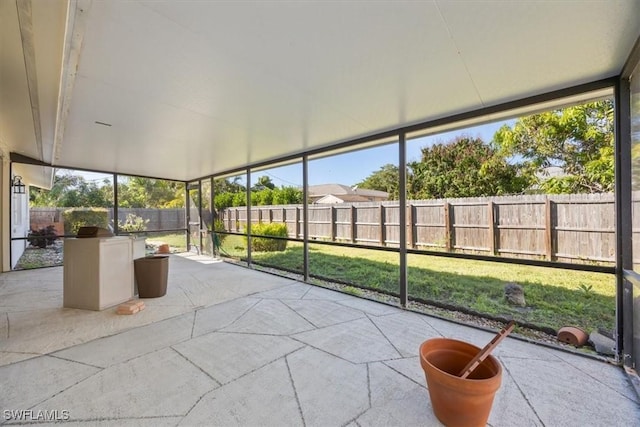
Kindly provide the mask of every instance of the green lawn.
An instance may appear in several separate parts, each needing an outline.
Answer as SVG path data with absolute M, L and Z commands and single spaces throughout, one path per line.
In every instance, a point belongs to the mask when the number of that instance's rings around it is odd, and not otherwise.
M 409 296 L 450 306 L 460 307 L 489 316 L 512 318 L 538 327 L 556 330 L 563 326 L 574 325 L 589 331 L 595 328 L 613 329 L 615 317 L 615 280 L 613 275 L 548 268 L 437 257 L 411 254 L 408 258 Z M 310 243 L 310 275 L 353 285 L 399 293 L 398 253 L 321 245 Z M 302 245 L 290 242 L 285 252 L 252 253 L 253 259 L 263 264 L 292 271 L 302 272 L 303 262 Z M 504 284 L 513 281 L 524 286 L 527 306 L 523 308 L 516 308 L 507 304 L 503 296 Z M 244 238 L 230 235 L 223 245 L 229 255 L 241 257 L 246 255 Z
M 150 233 L 146 239 L 146 243 L 155 244 L 164 243 L 168 244 L 173 252 L 183 252 L 187 250 L 186 245 L 186 233 L 174 233 Z

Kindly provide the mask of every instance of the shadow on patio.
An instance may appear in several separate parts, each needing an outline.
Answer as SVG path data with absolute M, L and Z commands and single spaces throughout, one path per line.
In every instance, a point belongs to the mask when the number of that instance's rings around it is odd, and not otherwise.
M 147 309 L 133 316 L 117 316 L 113 308 L 98 312 L 62 308 L 62 267 L 0 274 L 0 405 L 6 422 L 17 410 L 52 411 L 78 423 L 96 425 L 304 425 L 309 426 L 440 425 L 433 414 L 418 356 L 418 345 L 430 337 L 447 336 L 484 346 L 493 334 L 348 295 L 186 253 L 171 258 L 168 294 L 161 298 L 145 300 Z M 640 419 L 639 400 L 621 368 L 576 355 L 508 338 L 494 352 L 504 367 L 502 386 L 497 395 L 489 422 L 491 426 L 544 425 L 629 425 Z

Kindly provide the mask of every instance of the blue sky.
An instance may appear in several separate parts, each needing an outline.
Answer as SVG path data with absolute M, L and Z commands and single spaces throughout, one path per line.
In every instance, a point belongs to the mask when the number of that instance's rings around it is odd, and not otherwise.
M 398 158 L 397 143 L 313 160 L 309 161 L 309 185 L 334 183 L 352 186 L 361 181 L 388 163 L 398 164 Z M 446 143 L 460 135 L 467 135 L 471 137 L 478 137 L 487 142 L 491 141 L 495 132 L 503 125 L 513 123 L 504 121 L 448 132 L 407 141 L 407 162 L 420 160 L 421 148 L 438 143 Z M 301 164 L 293 165 L 256 172 L 251 176 L 254 183 L 261 175 L 267 175 L 277 187 L 283 186 L 302 185 L 302 169 Z
M 309 161 L 309 185 L 314 185 L 334 183 L 352 186 L 363 180 L 384 165 L 390 163 L 398 165 L 397 143 L 313 160 Z M 421 148 L 438 143 L 446 143 L 460 135 L 467 135 L 471 137 L 478 137 L 487 142 L 491 141 L 494 134 L 504 123 L 512 125 L 514 121 L 507 122 L 502 121 L 438 134 L 407 141 L 407 162 L 419 160 L 421 155 Z M 302 186 L 302 167 L 299 163 L 292 165 L 255 172 L 252 176 L 252 182 L 256 182 L 259 177 L 265 175 L 270 177 L 272 181 L 277 187 L 286 186 Z M 76 173 L 84 176 L 86 180 L 100 183 L 106 177 L 111 177 L 111 175 L 76 171 Z M 243 178 L 241 182 L 246 182 Z

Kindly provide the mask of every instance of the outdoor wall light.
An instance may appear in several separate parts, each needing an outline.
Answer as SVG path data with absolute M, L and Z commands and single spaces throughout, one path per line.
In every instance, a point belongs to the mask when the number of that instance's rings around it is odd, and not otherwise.
M 23 177 L 15 175 L 11 183 L 11 185 L 13 188 L 13 193 L 16 194 L 25 194 L 26 185 L 22 182 L 22 178 Z

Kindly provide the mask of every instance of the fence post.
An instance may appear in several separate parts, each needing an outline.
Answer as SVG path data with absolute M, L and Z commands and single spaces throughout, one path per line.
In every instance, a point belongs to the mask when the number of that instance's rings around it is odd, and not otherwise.
M 414 209 L 415 207 L 409 202 L 407 209 L 407 246 L 413 249 L 416 247 L 415 242 L 416 240 L 414 234 L 415 220 Z
M 552 211 L 552 201 L 547 197 L 545 201 L 545 245 L 546 259 L 552 262 L 553 258 L 553 235 L 552 218 L 553 220 Z
M 330 240 L 335 242 L 336 238 L 336 230 L 337 226 L 336 221 L 336 211 L 335 206 L 331 205 L 330 208 Z
M 379 222 L 380 226 L 379 231 L 379 242 L 381 246 L 385 246 L 386 238 L 385 233 L 386 235 L 385 222 L 385 209 L 381 202 L 379 208 Z
M 488 205 L 488 223 L 489 229 L 488 227 L 489 250 L 492 255 L 496 255 L 496 232 L 495 221 L 494 202 L 489 200 Z
M 273 222 L 273 211 L 271 207 L 269 207 L 268 210 L 268 222 L 271 223 Z
M 281 215 L 282 221 L 287 227 L 287 234 L 290 238 L 291 237 L 291 233 L 289 231 L 288 224 L 287 226 L 286 210 L 283 206 L 282 209 L 282 213 L 281 211 L 282 217 Z M 295 236 L 293 237 L 297 238 L 297 236 Z
M 357 211 L 356 207 L 353 205 L 351 205 L 351 239 L 352 243 L 356 243 L 357 237 L 356 221 Z
M 300 220 L 299 208 L 297 205 L 295 208 L 295 228 L 296 238 L 298 238 L 300 233 L 299 232 L 299 218 Z
M 450 252 L 452 248 L 452 230 L 451 226 L 450 207 L 450 203 L 445 201 L 444 205 L 444 209 L 445 231 L 445 249 Z
M 235 220 L 234 227 L 236 232 L 239 232 L 240 230 L 240 219 L 239 210 L 237 206 L 235 209 Z

